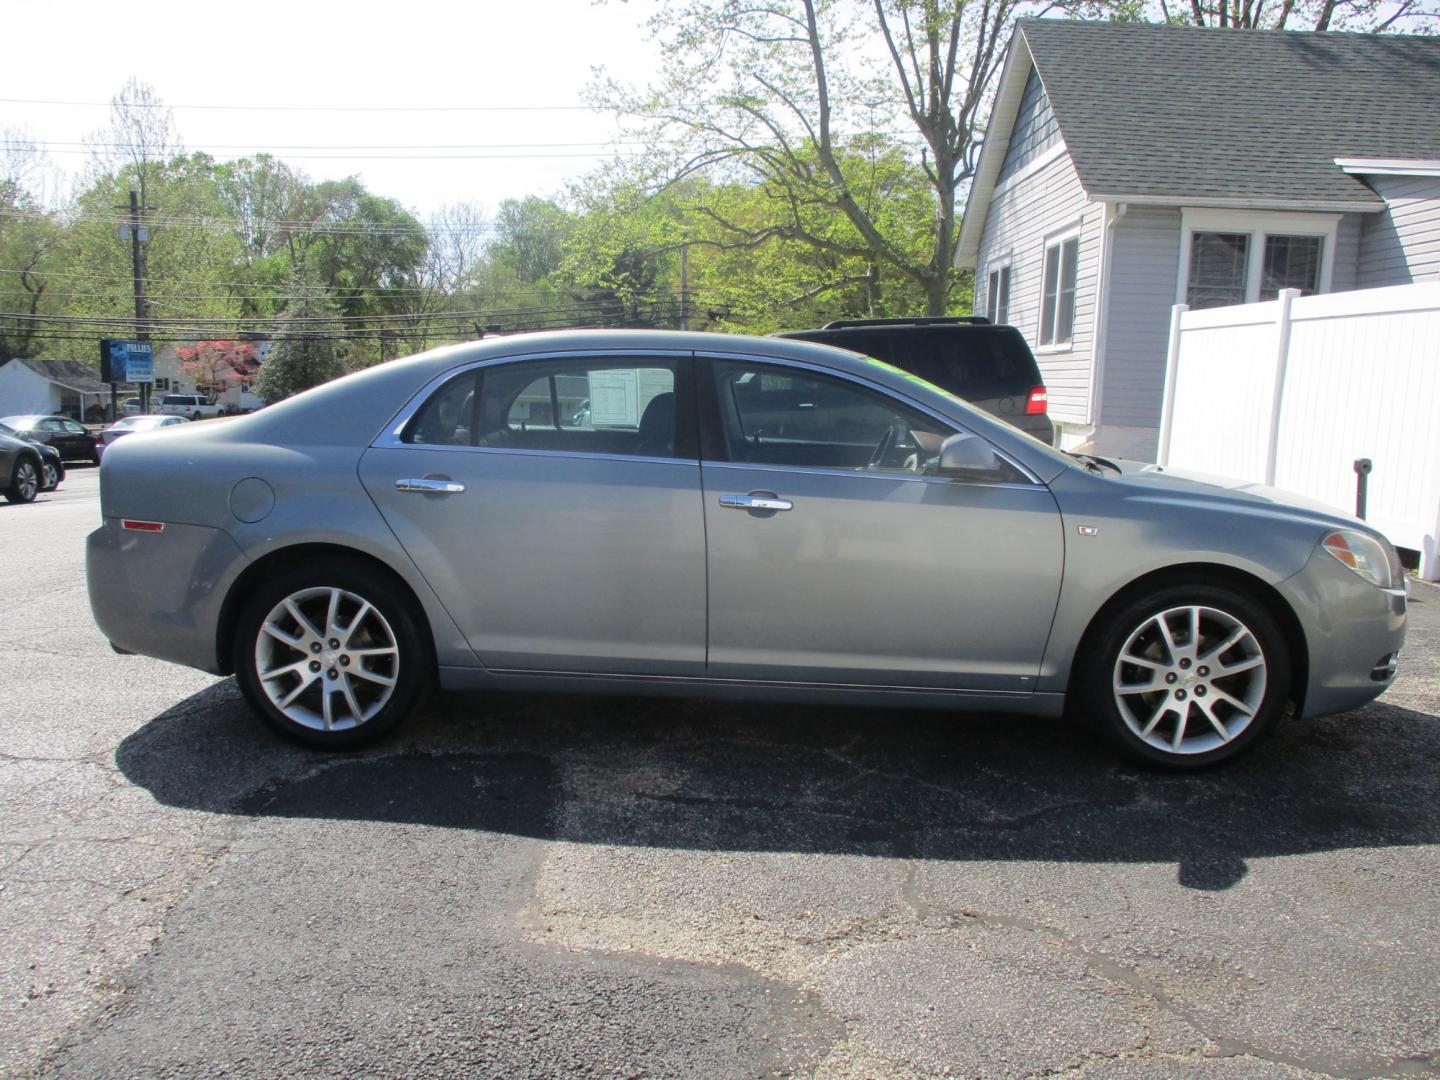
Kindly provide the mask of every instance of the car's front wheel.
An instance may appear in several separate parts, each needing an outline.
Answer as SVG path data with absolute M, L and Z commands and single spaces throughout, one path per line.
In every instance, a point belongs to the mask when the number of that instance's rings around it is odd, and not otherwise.
M 233 658 L 240 688 L 254 710 L 281 733 L 313 745 L 332 748 L 358 746 L 380 737 L 415 710 L 432 680 L 433 662 L 408 598 L 386 580 L 351 564 L 327 570 L 304 569 L 287 572 L 263 584 L 247 602 L 238 619 Z
M 1165 587 L 1128 603 L 1105 618 L 1094 645 L 1081 660 L 1086 702 L 1110 740 L 1133 759 L 1173 769 L 1195 769 L 1215 764 L 1246 751 L 1268 734 L 1289 704 L 1291 665 L 1285 636 L 1269 611 L 1250 597 L 1229 587 L 1197 583 Z
M 21 457 L 14 466 L 9 484 L 4 493 L 8 502 L 15 503 L 29 503 L 34 500 L 40 488 L 39 474 L 33 461 L 27 457 Z
M 51 491 L 57 488 L 60 482 L 59 468 L 56 464 L 46 459 L 43 465 L 43 483 L 42 490 L 47 491 Z

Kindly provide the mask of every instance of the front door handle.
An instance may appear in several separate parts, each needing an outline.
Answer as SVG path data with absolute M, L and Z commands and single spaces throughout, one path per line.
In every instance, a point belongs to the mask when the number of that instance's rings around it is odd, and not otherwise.
M 396 480 L 395 487 L 397 491 L 410 492 L 449 494 L 456 494 L 465 492 L 465 484 L 445 479 L 413 478 Z
M 724 495 L 719 497 L 719 502 L 722 507 L 748 510 L 787 511 L 793 509 L 793 502 L 789 500 L 770 495 Z

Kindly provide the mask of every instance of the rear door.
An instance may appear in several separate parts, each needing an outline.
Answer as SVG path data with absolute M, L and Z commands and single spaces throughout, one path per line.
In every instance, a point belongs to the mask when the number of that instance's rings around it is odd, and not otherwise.
M 1060 513 L 1047 488 L 1015 468 L 984 484 L 943 478 L 933 472 L 940 444 L 956 428 L 870 385 L 783 362 L 714 358 L 701 377 L 705 453 L 702 467 L 709 560 L 709 672 L 719 677 L 857 685 L 907 686 L 1028 692 L 1034 685 L 1058 597 L 1063 555 Z
M 368 450 L 360 462 L 361 479 L 397 537 L 444 602 L 485 666 L 496 670 L 683 675 L 703 673 L 705 656 L 705 544 L 689 358 L 636 352 L 520 361 L 477 367 L 436 385 L 413 415 Z

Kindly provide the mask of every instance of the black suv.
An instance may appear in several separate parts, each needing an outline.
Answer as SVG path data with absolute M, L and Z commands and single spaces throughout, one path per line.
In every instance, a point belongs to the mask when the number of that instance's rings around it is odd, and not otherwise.
M 1010 326 L 994 325 L 982 317 L 944 317 L 834 321 L 819 329 L 781 332 L 775 336 L 828 344 L 868 355 L 918 376 L 992 414 L 1048 444 L 1054 443 L 1054 427 L 1049 417 L 1047 392 L 1030 348 L 1019 331 Z

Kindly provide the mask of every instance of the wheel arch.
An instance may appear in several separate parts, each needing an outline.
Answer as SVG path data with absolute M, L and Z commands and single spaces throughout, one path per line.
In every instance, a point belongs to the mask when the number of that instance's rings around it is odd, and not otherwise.
M 365 551 L 339 544 L 319 542 L 311 542 L 286 546 L 268 553 L 247 566 L 230 586 L 223 603 L 217 625 L 216 646 L 218 669 L 222 674 L 233 674 L 234 637 L 239 616 L 254 586 L 267 578 L 307 564 L 339 560 L 362 566 L 366 571 L 380 575 L 405 599 L 427 652 L 427 661 L 433 670 L 436 665 L 436 650 L 432 627 L 423 604 L 405 578 L 384 561 Z
M 1309 656 L 1308 643 L 1298 617 L 1280 593 L 1271 585 L 1247 571 L 1222 564 L 1198 562 L 1168 566 L 1151 571 L 1129 582 L 1114 592 L 1090 619 L 1075 651 L 1066 686 L 1067 700 L 1073 700 L 1101 631 L 1113 613 L 1149 592 L 1185 583 L 1224 585 L 1243 593 L 1266 608 L 1280 627 L 1290 651 L 1291 677 L 1290 695 L 1298 714 L 1302 708 L 1309 675 Z

